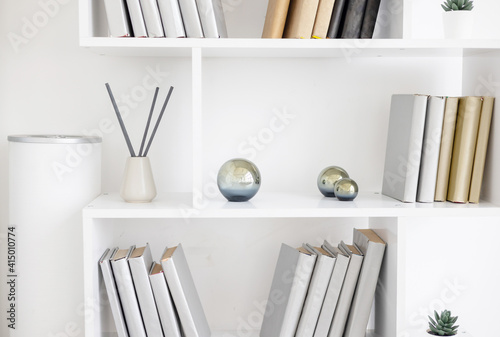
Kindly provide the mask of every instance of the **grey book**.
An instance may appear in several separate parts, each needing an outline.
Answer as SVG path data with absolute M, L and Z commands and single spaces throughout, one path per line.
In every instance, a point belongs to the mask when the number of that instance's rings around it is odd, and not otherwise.
M 363 260 L 363 254 L 353 245 L 347 245 L 342 241 L 338 247 L 342 252 L 350 257 L 350 260 L 342 288 L 332 321 L 328 337 L 342 337 L 343 335 L 352 301 L 359 274 Z
M 100 259 L 99 263 L 107 293 L 110 306 L 115 325 L 117 332 L 118 337 L 129 337 L 121 304 L 113 273 L 110 263 L 110 259 L 112 259 L 118 248 L 109 249 L 108 247 Z
M 127 5 L 131 21 L 134 37 L 148 37 L 147 31 L 144 19 L 142 8 L 139 0 L 127 0 Z
M 405 202 L 415 202 L 416 198 L 424 132 L 425 120 L 427 108 L 428 96 L 424 95 L 393 95 L 391 103 L 388 133 L 382 189 L 382 194 L 399 200 Z
M 221 0 L 196 0 L 197 5 L 204 36 L 206 38 L 228 38 L 225 20 Z
M 354 229 L 353 238 L 354 243 L 364 256 L 363 262 L 357 284 L 353 300 L 351 306 L 347 323 L 343 337 L 365 337 L 366 331 L 378 280 L 379 275 L 383 260 L 386 244 L 372 229 Z
M 295 334 L 306 295 L 316 260 L 316 255 L 301 247 L 294 248 L 282 243 L 276 266 L 260 333 L 260 337 L 293 337 Z
M 327 337 L 330 329 L 334 314 L 337 305 L 344 281 L 349 263 L 351 257 L 341 252 L 340 249 L 331 245 L 326 241 L 325 241 L 322 248 L 329 252 L 336 260 L 321 309 L 315 331 L 314 332 L 314 337 Z
M 367 0 L 366 8 L 365 11 L 361 28 L 360 38 L 372 38 L 380 6 L 381 0 Z
M 313 337 L 314 333 L 321 309 L 336 260 L 335 257 L 326 250 L 320 247 L 314 247 L 308 244 L 306 244 L 304 248 L 317 256 L 315 265 L 300 318 L 295 336 L 298 337 Z
M 153 263 L 149 276 L 159 315 L 163 331 L 165 337 L 181 337 L 180 325 L 177 313 L 173 303 L 167 283 L 161 265 L 157 263 Z
M 153 38 L 160 38 L 165 37 L 165 35 L 162 23 L 157 1 L 155 0 L 140 0 L 142 10 L 148 36 L 148 37 Z
M 159 316 L 149 278 L 149 271 L 153 262 L 149 245 L 148 243 L 146 246 L 134 249 L 131 254 L 128 260 L 141 312 L 146 332 L 148 336 L 156 336 L 161 337 L 163 334 Z
M 130 37 L 131 33 L 130 20 L 127 7 L 124 0 L 104 0 L 105 11 L 108 24 L 109 32 L 111 37 Z
M 361 28 L 366 7 L 367 0 L 350 0 L 347 6 L 347 10 L 344 25 L 342 31 L 342 38 L 359 38 L 361 33 Z
M 111 260 L 111 264 L 122 306 L 126 323 L 130 337 L 147 337 L 141 313 L 139 306 L 129 265 L 127 260 L 135 247 L 132 246 L 128 249 L 121 249 L 116 252 Z
M 184 24 L 185 31 L 188 38 L 203 38 L 204 36 L 197 5 L 195 0 L 179 0 L 179 3 Z
M 162 257 L 161 262 L 165 278 L 171 292 L 174 304 L 177 310 L 183 331 L 186 337 L 205 337 L 211 335 L 210 329 L 192 276 L 189 268 L 188 263 L 181 244 L 178 246 L 166 249 Z
M 416 202 L 433 202 L 435 194 L 440 148 L 446 98 L 437 96 L 431 96 L 429 100 L 426 116 L 423 141 L 421 160 Z
M 185 38 L 186 36 L 184 25 L 180 9 L 178 0 L 158 0 L 158 4 L 162 20 L 165 33 L 167 38 Z
M 334 6 L 330 23 L 328 30 L 327 37 L 331 39 L 339 37 L 339 36 L 341 32 L 341 25 L 346 6 L 345 7 L 346 3 L 347 0 L 336 0 L 334 4 Z

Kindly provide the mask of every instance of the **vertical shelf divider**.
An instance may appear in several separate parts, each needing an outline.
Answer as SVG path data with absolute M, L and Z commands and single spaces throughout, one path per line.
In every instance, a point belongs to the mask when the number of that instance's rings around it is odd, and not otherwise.
M 199 209 L 201 204 L 203 201 L 203 162 L 202 158 L 203 148 L 202 119 L 202 50 L 199 46 L 195 48 L 192 48 L 192 127 L 193 147 L 192 151 L 193 159 L 193 196 L 192 205 L 194 209 Z

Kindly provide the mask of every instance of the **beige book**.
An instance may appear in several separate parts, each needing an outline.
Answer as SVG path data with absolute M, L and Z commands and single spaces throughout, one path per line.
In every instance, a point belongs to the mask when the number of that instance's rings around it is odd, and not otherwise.
M 318 8 L 313 28 L 312 37 L 317 38 L 326 39 L 335 1 L 336 0 L 319 0 Z
M 290 3 L 289 14 L 287 18 L 283 38 L 294 38 L 311 39 L 313 28 L 318 8 L 319 0 L 291 0 Z
M 478 203 L 479 201 L 484 170 L 487 150 L 489 136 L 494 103 L 494 97 L 483 97 L 483 102 L 480 119 L 477 140 L 474 162 L 473 166 L 470 190 L 469 195 L 469 202 L 474 203 Z
M 442 132 L 437 175 L 436 184 L 436 188 L 434 200 L 437 201 L 446 201 L 448 188 L 449 177 L 455 131 L 458 108 L 459 97 L 447 97 L 444 114 L 443 127 Z
M 288 12 L 290 0 L 269 0 L 263 31 L 262 38 L 282 38 Z
M 460 98 L 458 112 L 455 136 L 453 151 L 447 200 L 453 202 L 464 203 L 468 202 L 470 184 L 475 151 L 480 117 L 482 105 L 482 97 L 469 97 Z

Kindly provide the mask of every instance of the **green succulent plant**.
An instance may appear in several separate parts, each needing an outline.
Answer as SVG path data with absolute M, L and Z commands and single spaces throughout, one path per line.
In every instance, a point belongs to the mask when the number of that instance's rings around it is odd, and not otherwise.
M 440 6 L 446 11 L 458 11 L 469 10 L 469 11 L 473 9 L 473 1 L 471 0 L 447 0 Z
M 450 311 L 446 310 L 443 310 L 440 316 L 435 310 L 434 313 L 435 320 L 429 316 L 429 329 L 430 329 L 429 333 L 433 335 L 444 336 L 452 336 L 457 334 L 458 325 L 454 325 L 458 318 L 458 316 L 452 317 Z

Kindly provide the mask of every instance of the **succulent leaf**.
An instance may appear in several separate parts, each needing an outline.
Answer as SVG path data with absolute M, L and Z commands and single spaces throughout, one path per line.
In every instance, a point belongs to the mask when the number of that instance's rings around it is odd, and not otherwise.
M 458 325 L 454 326 L 453 324 L 458 320 L 458 316 L 452 317 L 450 311 L 444 310 L 439 314 L 434 310 L 434 315 L 435 319 L 428 315 L 429 321 L 429 329 L 431 334 L 442 336 L 453 336 L 457 334 Z
M 442 9 L 446 11 L 454 11 L 471 10 L 474 8 L 473 4 L 473 0 L 444 0 L 444 1 L 441 5 Z

